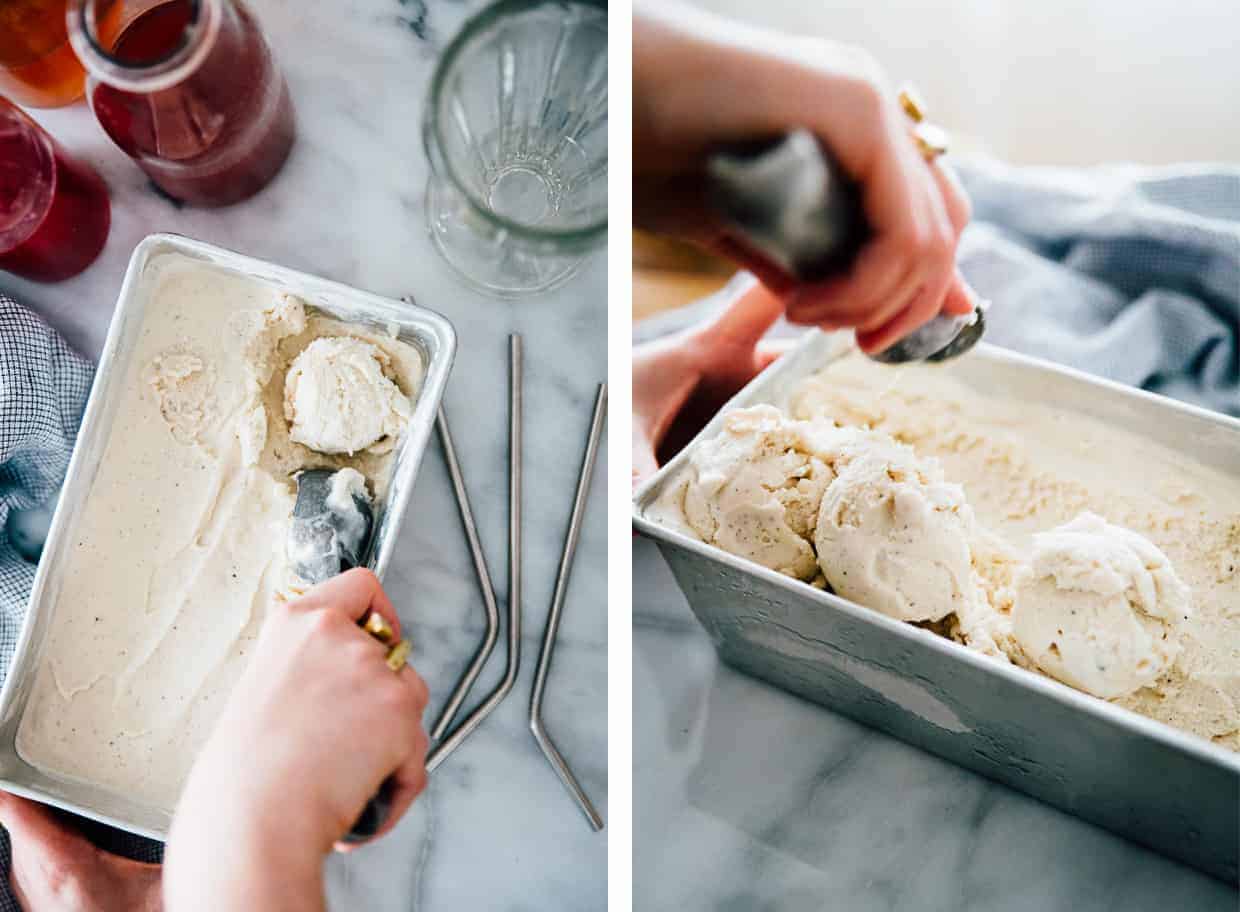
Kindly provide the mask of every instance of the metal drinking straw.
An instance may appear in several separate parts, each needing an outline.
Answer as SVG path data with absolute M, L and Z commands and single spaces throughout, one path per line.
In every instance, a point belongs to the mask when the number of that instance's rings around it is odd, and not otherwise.
M 430 751 L 426 763 L 427 771 L 432 772 L 487 718 L 512 690 L 519 670 L 521 622 L 521 542 L 523 355 L 521 335 L 513 333 L 510 337 L 510 410 L 509 442 L 510 498 L 508 624 L 508 656 L 504 677 L 498 685 L 472 713 Z
M 600 384 L 597 395 L 556 582 L 540 653 L 531 699 L 529 718 L 530 730 L 549 763 L 581 809 L 594 831 L 603 829 L 603 821 L 546 730 L 542 717 L 542 706 L 550 664 L 560 625 L 565 597 L 582 525 L 585 507 L 606 415 L 607 384 Z

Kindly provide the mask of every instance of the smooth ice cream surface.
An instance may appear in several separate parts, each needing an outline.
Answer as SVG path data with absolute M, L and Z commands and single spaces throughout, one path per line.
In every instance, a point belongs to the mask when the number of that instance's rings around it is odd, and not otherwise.
M 975 604 L 980 596 L 974 584 L 969 541 L 973 532 L 973 516 L 960 486 L 946 482 L 937 463 L 918 459 L 911 450 L 891 442 L 868 449 L 846 463 L 824 493 L 814 535 L 818 560 L 828 583 L 837 594 L 905 621 L 937 621 L 969 604 Z
M 1170 665 L 1179 652 L 1179 626 L 1192 615 L 1191 594 L 1163 553 L 1147 539 L 1087 511 L 1065 525 L 1034 536 L 1031 561 L 1017 579 L 1013 615 L 1014 636 L 1029 659 L 1046 674 L 1103 698 L 1123 697 L 1153 683 Z
M 291 440 L 282 409 L 285 369 L 313 340 L 330 335 L 364 339 L 388 354 L 396 384 L 412 399 L 421 385 L 423 365 L 416 349 L 392 338 L 331 319 L 265 284 L 183 256 L 168 254 L 152 261 L 144 278 L 149 296 L 113 413 L 103 454 L 53 585 L 52 622 L 16 739 L 22 758 L 52 774 L 90 782 L 154 807 L 171 810 L 191 764 L 242 669 L 268 607 L 290 581 L 284 547 L 295 495 L 291 474 L 301 468 L 351 466 L 369 479 L 378 498 L 385 494 L 394 453 L 360 453 L 353 457 L 319 454 Z
M 773 407 L 784 423 L 838 442 L 820 459 L 830 470 L 810 545 L 834 589 L 861 604 L 901 616 L 938 618 L 932 629 L 982 653 L 1064 681 L 1230 749 L 1240 751 L 1240 480 L 1135 433 L 1075 412 L 966 385 L 954 377 L 952 365 L 884 366 L 851 354 L 799 382 Z M 900 498 L 895 480 L 882 481 L 883 458 L 871 468 L 848 466 L 859 452 L 875 455 L 896 444 L 910 448 L 921 465 L 933 460 L 973 514 L 972 527 L 952 495 L 923 493 L 938 483 L 920 483 Z M 725 548 L 687 521 L 687 483 L 702 440 L 646 512 L 650 519 Z M 901 555 L 906 563 L 887 560 L 886 578 L 913 581 L 892 587 L 873 568 L 859 573 L 864 587 L 842 577 L 844 567 L 876 567 L 881 548 Z M 938 607 L 908 610 L 898 594 L 904 585 L 942 600 Z M 975 598 L 963 597 L 942 613 L 957 585 L 966 590 L 961 537 L 967 542 Z M 823 515 L 852 521 L 845 538 L 823 523 Z M 915 573 L 913 556 L 934 572 Z M 1066 652 L 1059 630 L 1076 637 Z M 1100 528 L 1093 519 L 1076 519 L 1084 512 L 1104 518 Z M 853 434 L 851 447 L 844 447 L 842 434 Z M 926 533 L 913 545 L 917 525 Z
M 284 412 L 290 424 L 290 438 L 316 451 L 337 454 L 391 446 L 408 422 L 413 406 L 392 379 L 391 358 L 373 343 L 350 337 L 316 339 L 297 356 L 286 374 Z

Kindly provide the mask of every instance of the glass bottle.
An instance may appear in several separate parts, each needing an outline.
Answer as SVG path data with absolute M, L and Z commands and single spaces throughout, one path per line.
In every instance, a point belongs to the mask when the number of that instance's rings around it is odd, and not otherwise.
M 174 199 L 201 206 L 221 206 L 244 200 L 261 189 L 282 169 L 294 139 L 294 113 L 287 86 L 256 20 L 239 0 L 70 0 L 68 16 L 69 36 L 89 75 L 87 94 L 98 121 L 116 144 L 135 160 L 157 186 Z
M 0 92 L 20 104 L 32 107 L 56 107 L 69 104 L 82 96 L 85 72 L 69 44 L 65 19 L 67 0 L 0 0 Z
M 69 156 L 43 129 L 18 108 L 0 96 L 0 268 L 37 281 L 59 281 L 81 272 L 99 255 L 109 234 L 110 204 L 106 185 L 93 169 Z

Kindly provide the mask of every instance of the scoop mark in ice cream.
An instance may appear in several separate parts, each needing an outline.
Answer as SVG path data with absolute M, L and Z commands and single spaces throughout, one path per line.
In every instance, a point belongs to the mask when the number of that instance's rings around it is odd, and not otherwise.
M 188 444 L 197 441 L 217 417 L 214 390 L 216 380 L 214 367 L 200 355 L 191 351 L 171 350 L 153 359 L 145 373 L 145 378 L 157 399 L 159 411 L 173 436 L 179 443 Z

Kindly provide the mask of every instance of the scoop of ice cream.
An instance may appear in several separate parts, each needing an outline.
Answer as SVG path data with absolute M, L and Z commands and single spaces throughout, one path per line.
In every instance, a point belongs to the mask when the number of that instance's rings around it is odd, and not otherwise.
M 945 481 L 937 462 L 918 460 L 912 451 L 890 439 L 871 437 L 869 446 L 856 452 L 847 462 L 837 463 L 839 474 L 825 490 L 816 526 L 815 540 L 821 569 L 836 594 L 905 621 L 936 621 L 953 612 L 964 612 L 977 606 L 980 597 L 972 574 L 970 542 L 975 520 L 960 486 Z
M 793 577 L 810 581 L 818 572 L 810 543 L 823 490 L 835 475 L 824 457 L 829 442 L 815 427 L 789 420 L 774 406 L 761 405 L 733 411 L 725 417 L 721 434 L 698 445 L 691 455 L 683 503 L 685 521 L 704 541 Z
M 406 425 L 411 413 L 411 403 L 390 377 L 390 359 L 384 351 L 372 343 L 350 337 L 328 337 L 314 340 L 295 358 L 286 375 L 284 401 L 285 415 L 290 424 L 290 438 L 316 451 L 329 454 L 354 453 L 398 437 Z
M 1063 526 L 1034 536 L 1030 564 L 1018 574 L 1013 612 L 1014 635 L 1028 658 L 1047 675 L 1103 698 L 1122 697 L 1150 684 L 1173 662 L 1179 650 L 1177 625 L 1191 614 L 1191 594 L 1161 550 L 1139 534 L 1112 524 L 1087 511 Z

